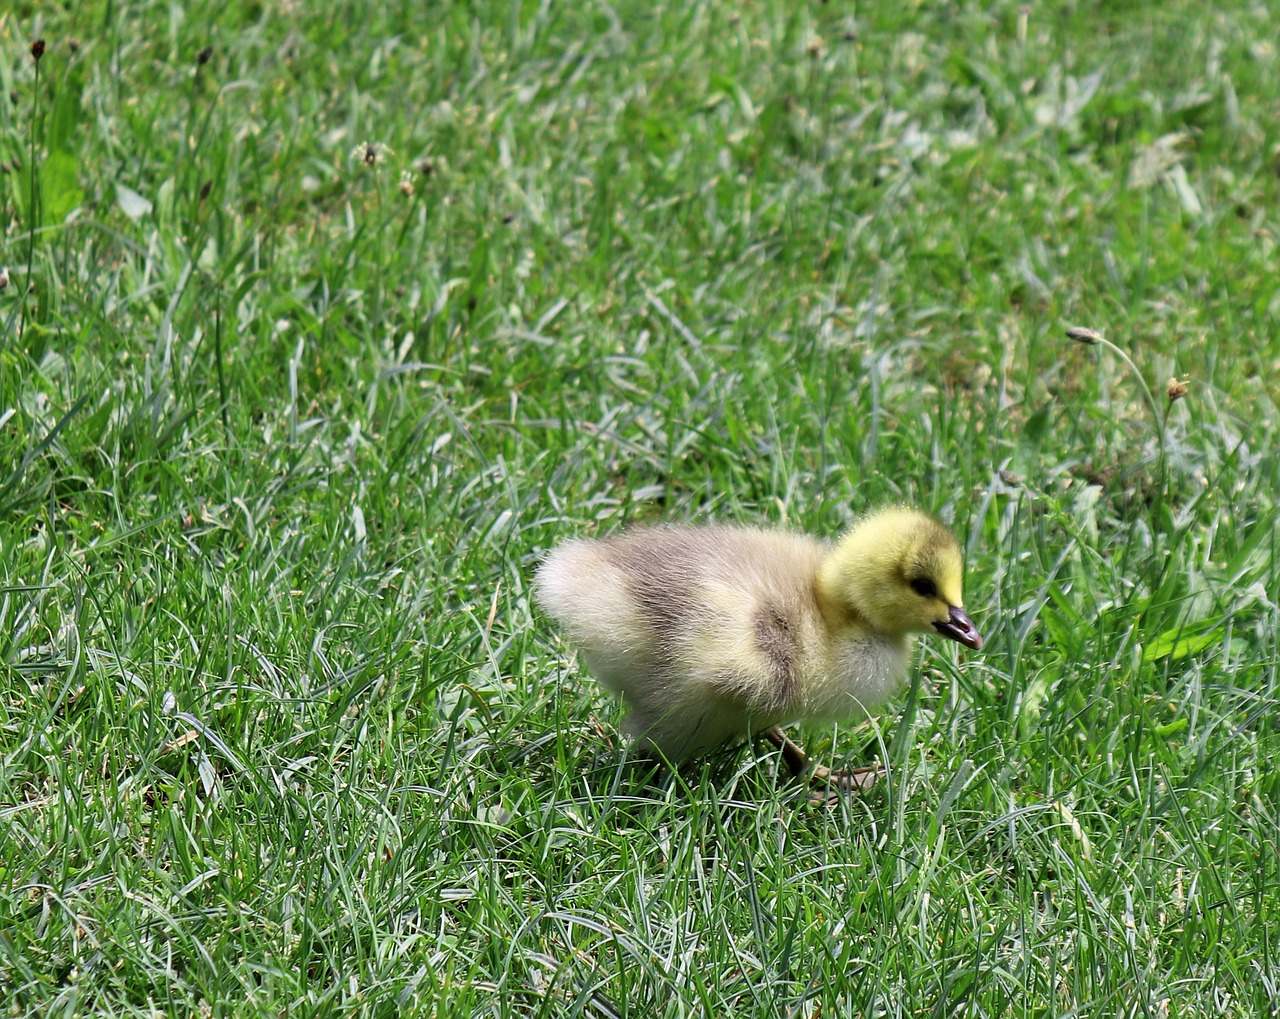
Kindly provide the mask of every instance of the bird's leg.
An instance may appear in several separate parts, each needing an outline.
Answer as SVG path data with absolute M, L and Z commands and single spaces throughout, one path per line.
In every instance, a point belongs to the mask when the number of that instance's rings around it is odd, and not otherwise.
M 776 725 L 765 730 L 762 735 L 779 748 L 793 778 L 797 780 L 809 772 L 809 783 L 813 789 L 809 799 L 814 803 L 832 805 L 841 793 L 849 794 L 863 792 L 871 788 L 883 774 L 883 769 L 876 767 L 867 767 L 833 770 L 820 764 L 812 763 L 804 751 Z
M 803 776 L 809 768 L 810 763 L 808 757 L 800 747 L 785 734 L 779 726 L 773 726 L 763 731 L 762 735 L 779 748 L 786 763 L 791 772 L 792 779 L 797 779 Z

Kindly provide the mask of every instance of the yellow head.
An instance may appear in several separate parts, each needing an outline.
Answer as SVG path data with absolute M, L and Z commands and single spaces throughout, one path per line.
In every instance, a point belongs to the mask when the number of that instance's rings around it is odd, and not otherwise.
M 866 517 L 842 538 L 821 566 L 817 587 L 822 600 L 839 612 L 864 622 L 873 630 L 888 635 L 936 631 L 971 648 L 979 649 L 984 641 L 963 609 L 962 589 L 963 565 L 960 549 L 949 529 L 928 515 L 908 508 L 891 508 Z

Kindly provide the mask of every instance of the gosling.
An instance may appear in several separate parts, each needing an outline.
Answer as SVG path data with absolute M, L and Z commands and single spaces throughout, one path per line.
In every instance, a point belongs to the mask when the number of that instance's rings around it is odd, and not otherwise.
M 536 600 L 563 628 L 602 685 L 621 695 L 628 711 L 623 727 L 643 749 L 675 765 L 701 757 L 723 744 L 761 734 L 779 747 L 790 772 L 798 778 L 810 769 L 808 757 L 780 728 L 793 721 L 826 722 L 866 718 L 904 685 L 915 633 L 937 632 L 976 651 L 984 640 L 962 606 L 962 555 L 953 534 L 933 517 L 909 508 L 891 508 L 866 517 L 834 545 L 787 532 L 721 526 L 641 528 L 600 540 L 570 540 L 551 551 L 533 581 Z M 818 766 L 810 781 L 864 788 L 875 780 L 875 768 L 836 773 Z

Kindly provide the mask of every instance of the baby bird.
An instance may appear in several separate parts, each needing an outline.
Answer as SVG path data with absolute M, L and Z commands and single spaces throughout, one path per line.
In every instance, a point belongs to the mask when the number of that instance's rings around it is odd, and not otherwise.
M 551 551 L 533 581 L 536 599 L 578 645 L 590 670 L 606 687 L 622 695 L 628 711 L 624 727 L 639 744 L 675 764 L 698 757 L 727 742 L 761 734 L 779 746 L 794 776 L 809 769 L 805 753 L 780 730 L 784 722 L 858 719 L 877 709 L 904 684 L 914 634 L 934 631 L 976 650 L 984 641 L 962 606 L 962 557 L 955 538 L 939 521 L 911 508 L 891 508 L 866 517 L 834 545 L 787 532 L 719 526 L 636 529 L 601 540 L 570 540 Z M 847 778 L 818 767 L 815 779 Z

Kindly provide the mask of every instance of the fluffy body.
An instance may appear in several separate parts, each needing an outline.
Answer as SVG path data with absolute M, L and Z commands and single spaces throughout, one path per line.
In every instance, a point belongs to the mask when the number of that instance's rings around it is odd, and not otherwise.
M 571 540 L 554 549 L 536 574 L 535 597 L 580 648 L 588 667 L 605 686 L 621 694 L 629 710 L 624 726 L 633 737 L 675 762 L 699 757 L 720 744 L 800 719 L 823 721 L 860 718 L 877 709 L 900 688 L 908 668 L 913 633 L 936 628 L 976 648 L 982 642 L 960 607 L 961 559 L 953 537 L 940 523 L 913 510 L 889 510 L 866 519 L 836 545 L 785 532 L 715 526 L 638 529 L 600 540 Z M 957 612 L 969 630 L 963 637 L 947 631 Z

